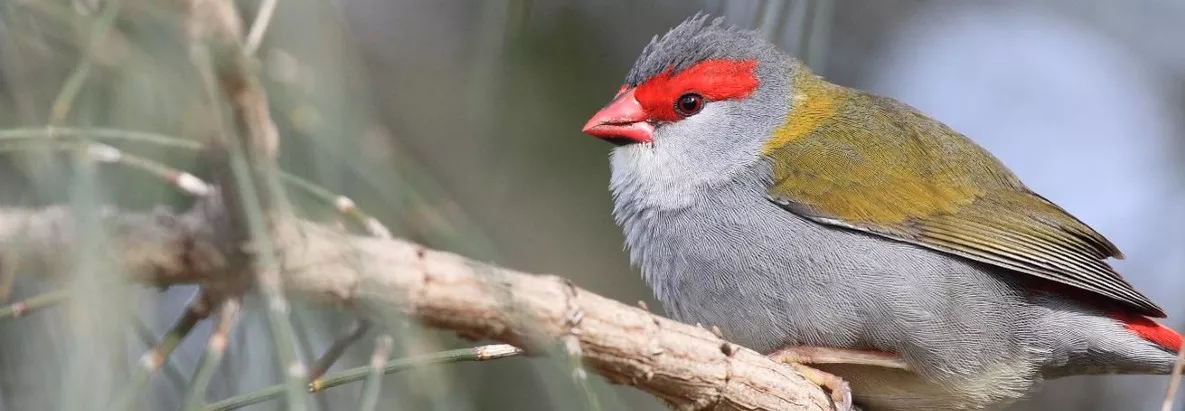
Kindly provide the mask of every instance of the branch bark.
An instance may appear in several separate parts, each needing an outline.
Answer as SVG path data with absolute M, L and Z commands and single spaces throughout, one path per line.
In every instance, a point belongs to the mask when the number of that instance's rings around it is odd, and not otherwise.
M 215 83 L 229 104 L 234 121 L 233 132 L 220 128 L 206 145 L 213 168 L 230 225 L 223 227 L 235 237 L 222 245 L 232 272 L 248 272 L 253 275 L 237 277 L 255 279 L 254 285 L 266 302 L 266 316 L 275 343 L 272 350 L 280 364 L 284 365 L 288 408 L 293 411 L 303 411 L 309 408 L 303 386 L 308 377 L 307 366 L 302 362 L 293 338 L 295 332 L 289 320 L 289 306 L 281 286 L 276 242 L 286 237 L 288 206 L 280 183 L 276 158 L 280 141 L 276 125 L 271 118 L 268 99 L 253 68 L 257 64 L 243 44 L 243 32 L 238 12 L 231 0 L 183 0 L 192 60 L 204 81 L 215 114 L 221 105 Z M 255 27 L 260 32 L 266 27 Z
M 560 277 L 532 275 L 488 265 L 398 239 L 354 236 L 313 222 L 298 220 L 288 212 L 274 173 L 279 136 L 269 114 L 267 98 L 254 73 L 253 61 L 244 49 L 242 25 L 232 3 L 225 0 L 179 0 L 193 57 L 207 84 L 212 106 L 221 104 L 220 93 L 229 103 L 234 118 L 232 130 L 219 129 L 207 145 L 220 190 L 212 190 L 187 212 L 124 213 L 108 210 L 103 213 L 111 255 L 128 281 L 161 287 L 190 283 L 200 284 L 203 290 L 233 294 L 247 286 L 258 287 L 269 300 L 271 318 L 286 318 L 285 293 L 327 304 L 353 307 L 373 317 L 399 312 L 432 326 L 473 338 L 488 338 L 530 349 L 555 341 L 611 382 L 636 386 L 683 410 L 831 410 L 828 396 L 788 367 L 723 340 L 703 328 L 682 324 L 591 293 Z M 24 272 L 67 273 L 60 256 L 79 246 L 71 211 L 62 207 L 39 209 L 0 209 L 0 270 L 20 266 Z M 277 338 L 286 337 L 291 331 L 272 323 Z M 250 216 L 253 210 L 263 214 L 266 226 Z M 252 247 L 250 255 L 242 250 L 248 238 Z M 290 383 L 305 374 L 289 372 Z M 301 394 L 299 384 L 291 384 L 293 395 Z M 236 155 L 245 157 L 246 166 L 234 160 Z M 281 347 L 281 359 L 291 350 Z
M 535 347 L 539 339 L 568 343 L 590 368 L 614 383 L 633 385 L 683 410 L 831 410 L 830 402 L 824 392 L 788 368 L 753 351 L 724 341 L 706 329 L 681 323 L 591 293 L 560 277 L 528 274 L 489 265 L 402 240 L 355 236 L 313 222 L 293 220 L 295 238 L 281 239 L 282 283 L 287 293 L 325 304 L 352 307 L 372 317 L 399 311 L 430 326 L 450 330 L 471 338 L 487 338 L 523 347 Z M 193 283 L 215 287 L 233 279 L 223 278 L 226 258 L 216 245 L 225 240 L 225 231 L 210 228 L 225 224 L 226 215 L 217 196 L 210 196 L 182 214 L 160 211 L 150 214 L 107 212 L 105 220 L 115 258 L 122 264 L 126 280 L 158 286 Z M 40 210 L 0 209 L 0 249 L 19 251 L 0 254 L 0 266 L 15 264 L 25 268 L 52 269 L 62 252 L 76 246 L 70 210 L 56 207 Z

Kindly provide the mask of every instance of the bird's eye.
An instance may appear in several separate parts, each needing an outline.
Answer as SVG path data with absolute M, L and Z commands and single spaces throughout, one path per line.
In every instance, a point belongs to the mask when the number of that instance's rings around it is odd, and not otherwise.
M 698 113 L 701 111 L 704 105 L 704 100 L 701 95 L 694 93 L 688 93 L 682 95 L 676 100 L 674 108 L 678 114 L 684 117 L 688 117 Z

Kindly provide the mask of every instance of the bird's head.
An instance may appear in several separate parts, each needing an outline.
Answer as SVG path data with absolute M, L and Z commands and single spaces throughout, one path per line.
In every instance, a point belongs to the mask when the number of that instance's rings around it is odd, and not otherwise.
M 807 70 L 754 32 L 722 26 L 720 18 L 710 21 L 706 15 L 696 15 L 651 41 L 643 50 L 613 100 L 593 116 L 582 129 L 585 133 L 615 144 L 612 161 L 614 190 L 619 194 L 630 186 L 642 196 L 687 194 L 704 186 L 727 180 L 759 159 L 763 144 L 787 118 L 792 99 L 790 82 L 796 70 Z

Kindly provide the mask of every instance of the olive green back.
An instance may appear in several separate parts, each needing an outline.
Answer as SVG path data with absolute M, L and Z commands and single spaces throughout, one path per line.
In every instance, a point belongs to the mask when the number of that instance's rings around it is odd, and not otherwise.
M 774 167 L 769 197 L 787 209 L 818 222 L 860 230 L 946 252 L 1061 283 L 1104 296 L 1147 316 L 1164 317 L 1164 312 L 1124 280 L 1104 260 L 1109 257 L 1123 258 L 1118 249 L 1101 235 L 1053 203 L 1028 189 L 997 159 L 969 139 L 911 107 L 894 100 L 833 85 L 809 73 L 801 73 L 793 80 L 797 91 L 789 118 L 764 147 L 765 155 Z

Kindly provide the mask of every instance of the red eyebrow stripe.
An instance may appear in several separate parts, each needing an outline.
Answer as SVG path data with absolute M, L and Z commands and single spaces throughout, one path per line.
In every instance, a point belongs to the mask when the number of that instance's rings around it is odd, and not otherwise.
M 635 95 L 639 102 L 646 110 L 652 120 L 675 121 L 681 118 L 674 110 L 675 100 L 685 93 L 696 92 L 709 101 L 738 99 L 747 97 L 755 91 L 759 83 L 755 73 L 757 64 L 756 60 L 744 60 L 710 59 L 696 64 L 673 75 L 670 68 L 638 86 Z

